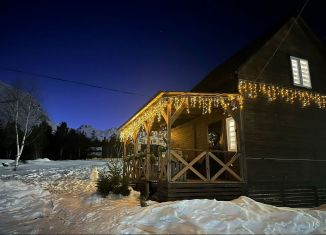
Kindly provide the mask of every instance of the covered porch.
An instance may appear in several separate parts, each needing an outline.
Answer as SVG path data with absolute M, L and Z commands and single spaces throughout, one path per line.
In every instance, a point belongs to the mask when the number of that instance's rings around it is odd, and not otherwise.
M 203 93 L 181 92 L 160 92 L 124 124 L 120 128 L 120 137 L 124 144 L 124 174 L 130 178 L 133 183 L 145 183 L 148 192 L 150 182 L 157 182 L 159 186 L 173 184 L 192 184 L 196 185 L 207 184 L 213 185 L 220 184 L 238 184 L 244 182 L 244 162 L 241 157 L 241 119 L 242 97 L 238 94 Z

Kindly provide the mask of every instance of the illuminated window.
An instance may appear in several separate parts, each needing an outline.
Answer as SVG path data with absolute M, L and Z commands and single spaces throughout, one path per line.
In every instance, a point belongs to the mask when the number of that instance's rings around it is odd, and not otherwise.
M 293 56 L 290 57 L 291 61 L 292 69 L 293 81 L 294 85 L 309 88 L 311 88 L 311 81 L 310 77 L 309 66 L 308 61 L 300 58 L 292 57 Z
M 227 137 L 228 151 L 236 152 L 237 150 L 237 142 L 236 131 L 236 127 L 235 120 L 231 117 L 228 118 L 226 118 Z

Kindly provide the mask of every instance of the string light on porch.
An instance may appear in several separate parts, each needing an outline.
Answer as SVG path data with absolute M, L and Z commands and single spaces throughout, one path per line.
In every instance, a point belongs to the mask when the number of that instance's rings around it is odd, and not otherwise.
M 213 108 L 221 108 L 225 113 L 229 108 L 233 110 L 243 107 L 243 99 L 240 95 L 220 94 L 205 95 L 191 94 L 183 94 L 179 95 L 163 96 L 155 103 L 142 112 L 140 115 L 124 127 L 121 128 L 120 135 L 121 140 L 125 140 L 133 136 L 134 133 L 137 133 L 144 124 L 149 121 L 153 122 L 156 117 L 159 122 L 162 117 L 162 112 L 165 112 L 166 107 L 171 104 L 174 110 L 178 110 L 183 104 L 185 109 L 188 115 L 194 107 L 202 110 L 202 115 L 209 114 L 211 113 Z
M 239 83 L 239 91 L 242 96 L 254 99 L 258 97 L 258 96 L 262 96 L 266 97 L 269 101 L 282 100 L 292 104 L 295 102 L 299 102 L 303 107 L 311 106 L 313 104 L 322 109 L 326 109 L 326 96 L 321 94 L 309 91 L 302 90 L 277 86 L 269 84 L 260 83 L 249 81 L 241 80 Z
M 203 115 L 211 113 L 213 108 L 221 107 L 225 112 L 229 108 L 233 109 L 237 109 L 238 107 L 243 108 L 243 100 L 241 96 L 237 95 L 231 95 L 227 94 L 221 95 L 205 95 L 201 96 L 188 94 L 186 95 L 182 95 L 170 97 L 163 97 L 162 99 L 164 103 L 172 102 L 172 103 L 176 111 L 183 103 L 186 107 L 188 113 L 190 113 L 190 108 L 197 108 L 202 110 Z
M 133 134 L 138 132 L 143 127 L 146 122 L 151 121 L 151 122 L 156 118 L 157 118 L 159 122 L 161 119 L 161 115 L 162 109 L 163 111 L 166 106 L 166 104 L 162 102 L 158 102 L 152 106 L 149 107 L 142 115 L 138 117 L 121 131 L 120 134 L 120 139 L 125 140 L 133 136 Z

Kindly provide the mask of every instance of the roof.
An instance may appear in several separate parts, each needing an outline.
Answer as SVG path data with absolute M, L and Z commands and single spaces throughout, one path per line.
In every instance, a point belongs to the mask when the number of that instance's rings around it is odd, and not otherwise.
M 154 101 L 156 101 L 165 93 L 162 91 L 157 92 L 145 105 L 144 105 L 132 116 L 117 129 L 120 130 L 125 126 L 132 122 L 136 117 L 150 106 L 156 102 Z
M 243 64 L 252 56 L 257 52 L 283 27 L 288 24 L 291 24 L 295 19 L 291 17 L 273 27 L 272 29 L 243 48 L 219 65 L 213 70 L 191 90 L 198 92 L 203 91 L 207 92 L 220 91 L 224 91 L 228 90 L 233 93 L 237 92 L 237 85 L 231 86 L 225 89 L 225 84 L 230 83 L 233 81 L 237 84 L 238 76 L 237 78 L 237 73 Z M 307 25 L 301 17 L 297 21 L 300 26 L 310 37 L 313 40 L 323 53 L 326 57 L 326 50 L 324 44 L 311 30 Z

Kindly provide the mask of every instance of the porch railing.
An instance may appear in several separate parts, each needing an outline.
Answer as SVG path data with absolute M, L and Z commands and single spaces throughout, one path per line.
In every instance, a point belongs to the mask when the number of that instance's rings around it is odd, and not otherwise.
M 207 182 L 230 181 L 235 181 L 239 182 L 243 181 L 241 176 L 240 165 L 239 158 L 240 160 L 240 152 L 232 152 L 216 150 L 205 150 L 205 151 L 198 149 L 171 149 L 170 152 L 171 175 L 170 177 L 172 182 L 181 181 L 189 181 L 198 180 Z M 168 160 L 166 166 L 161 165 L 162 168 L 168 169 Z M 164 169 L 160 170 L 164 172 Z
M 124 162 L 123 171 L 125 176 L 128 176 L 131 181 L 136 181 L 142 179 L 146 179 L 147 177 L 146 166 L 147 162 L 146 157 L 147 159 L 147 154 L 143 152 L 142 153 L 134 154 L 124 157 Z M 148 177 L 149 175 L 149 180 L 158 180 L 158 176 L 159 168 L 158 163 L 154 156 L 151 156 Z
M 233 152 L 214 150 L 184 149 L 172 148 L 170 151 L 161 153 L 157 156 L 151 155 L 148 177 L 146 170 L 147 168 L 146 153 L 142 153 L 134 155 L 126 156 L 124 159 L 124 173 L 132 180 L 137 180 L 144 179 L 177 182 L 201 181 L 204 182 L 239 182 L 243 181 L 240 168 L 240 158 L 241 154 L 238 152 Z M 168 152 L 171 154 L 168 157 Z

